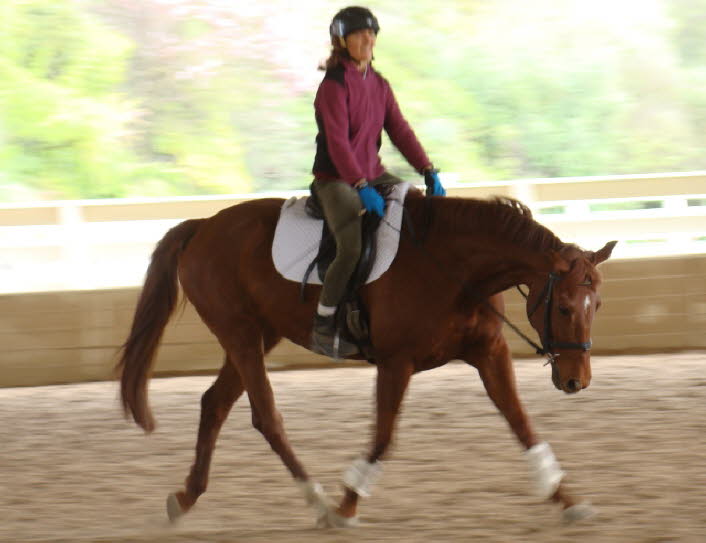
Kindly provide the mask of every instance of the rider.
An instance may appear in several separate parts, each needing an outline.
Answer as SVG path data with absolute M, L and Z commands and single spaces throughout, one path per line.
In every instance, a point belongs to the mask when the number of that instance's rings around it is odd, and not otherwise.
M 359 258 L 361 250 L 361 210 L 383 216 L 385 201 L 373 187 L 381 184 L 400 183 L 400 179 L 386 172 L 378 155 L 383 127 L 392 142 L 412 166 L 423 175 L 430 194 L 441 196 L 446 195 L 437 172 L 401 112 L 388 82 L 372 68 L 373 52 L 379 28 L 377 19 L 368 9 L 361 7 L 347 7 L 337 13 L 330 26 L 332 50 L 324 66 L 325 75 L 319 86 L 314 103 L 318 134 L 316 138 L 317 148 L 313 167 L 314 181 L 311 188 L 316 193 L 337 246 L 336 256 L 326 274 L 315 317 L 312 335 L 312 350 L 331 356 L 336 327 L 334 315 Z M 357 353 L 359 349 L 340 338 L 337 353 L 342 358 Z

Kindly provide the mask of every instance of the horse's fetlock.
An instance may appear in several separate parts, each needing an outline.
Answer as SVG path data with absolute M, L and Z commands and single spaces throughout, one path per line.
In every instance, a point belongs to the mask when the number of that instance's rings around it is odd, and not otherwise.
M 206 492 L 208 481 L 199 479 L 188 480 L 186 487 L 189 495 L 195 499 Z
M 530 470 L 530 474 L 533 480 L 536 495 L 549 500 L 558 489 L 564 474 L 549 444 L 545 442 L 541 442 L 528 449 L 525 454 Z

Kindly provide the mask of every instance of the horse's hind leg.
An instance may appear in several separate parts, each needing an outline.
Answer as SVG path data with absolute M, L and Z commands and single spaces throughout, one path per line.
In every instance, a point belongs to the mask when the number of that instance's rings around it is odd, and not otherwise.
M 261 334 L 256 324 L 250 326 L 240 325 L 238 335 L 228 342 L 228 352 L 240 375 L 251 404 L 253 426 L 263 435 L 275 453 L 277 453 L 303 492 L 308 503 L 316 508 L 319 519 L 329 513 L 328 500 L 320 486 L 309 479 L 307 472 L 296 456 L 288 440 L 283 423 L 283 419 L 276 407 L 274 395 L 265 367 L 263 346 L 260 340 Z
M 196 450 L 196 457 L 185 483 L 185 489 L 169 496 L 167 503 L 167 509 L 170 520 L 174 521 L 189 510 L 195 503 L 200 495 L 204 493 L 207 488 L 210 465 L 218 434 L 234 403 L 240 396 L 244 389 L 241 379 L 233 364 L 226 360 L 215 382 L 203 395 L 201 401 L 201 413 Z

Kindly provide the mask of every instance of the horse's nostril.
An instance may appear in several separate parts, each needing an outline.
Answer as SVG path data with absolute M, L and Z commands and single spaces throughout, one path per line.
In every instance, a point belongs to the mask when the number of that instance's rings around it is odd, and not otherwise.
M 577 392 L 582 389 L 580 381 L 575 379 L 569 379 L 571 380 L 567 381 L 566 387 L 568 392 Z

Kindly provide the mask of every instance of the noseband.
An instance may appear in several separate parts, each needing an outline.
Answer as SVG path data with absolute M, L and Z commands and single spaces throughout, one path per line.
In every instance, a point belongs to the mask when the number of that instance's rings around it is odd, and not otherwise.
M 528 319 L 532 316 L 538 308 L 541 303 L 544 302 L 544 328 L 541 340 L 542 345 L 541 347 L 530 341 L 531 345 L 536 348 L 537 354 L 548 356 L 548 363 L 554 364 L 556 359 L 559 355 L 555 351 L 556 349 L 588 351 L 592 348 L 592 342 L 569 342 L 555 341 L 553 336 L 551 315 L 552 311 L 553 293 L 555 283 L 561 279 L 560 275 L 554 272 L 550 272 L 548 279 L 542 291 L 534 305 L 528 314 Z M 527 295 L 522 292 L 518 287 L 522 295 L 527 299 Z
M 569 342 L 555 341 L 551 327 L 552 320 L 551 319 L 554 284 L 561 279 L 560 275 L 551 271 L 543 289 L 534 305 L 528 314 L 528 319 L 535 313 L 541 303 L 544 302 L 544 329 L 541 339 L 541 346 L 532 340 L 506 318 L 505 315 L 498 311 L 486 300 L 485 305 L 531 346 L 535 349 L 537 354 L 547 356 L 547 364 L 554 366 L 559 355 L 560 354 L 555 352 L 556 349 L 589 351 L 593 345 L 591 341 L 581 343 L 577 342 Z M 528 299 L 528 294 L 525 294 L 518 285 L 517 289 L 524 298 Z

